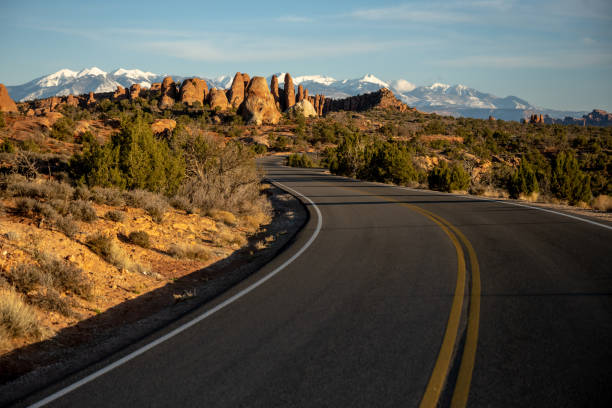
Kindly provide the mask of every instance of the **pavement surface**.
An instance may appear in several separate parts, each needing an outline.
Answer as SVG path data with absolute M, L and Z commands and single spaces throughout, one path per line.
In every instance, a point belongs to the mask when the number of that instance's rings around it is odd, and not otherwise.
M 327 175 L 323 170 L 284 168 L 276 157 L 262 161 L 270 179 L 304 196 L 311 218 L 292 246 L 259 271 L 228 292 L 155 335 L 94 366 L 20 402 L 17 406 L 88 407 L 128 406 L 285 407 L 347 407 L 450 406 L 491 407 L 524 406 L 612 406 L 612 227 L 604 222 L 593 223 L 545 211 L 474 198 L 368 183 Z

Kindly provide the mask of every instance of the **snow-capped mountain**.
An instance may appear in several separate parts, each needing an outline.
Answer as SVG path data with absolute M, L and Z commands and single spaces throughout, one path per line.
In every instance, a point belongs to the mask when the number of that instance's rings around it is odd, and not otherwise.
M 104 71 L 96 67 L 93 67 L 76 72 L 68 69 L 63 69 L 52 74 L 38 78 L 22 85 L 6 87 L 13 98 L 20 101 L 72 94 L 78 95 L 90 92 L 112 92 L 119 86 L 128 87 L 134 83 L 138 83 L 146 87 L 150 87 L 151 83 L 163 80 L 163 75 L 146 72 L 136 69 L 129 70 L 120 68 L 110 73 Z
M 491 115 L 497 118 L 509 120 L 519 120 L 533 113 L 543 113 L 555 118 L 562 118 L 566 116 L 580 117 L 587 112 L 579 111 L 561 111 L 539 108 L 520 98 L 513 96 L 500 97 L 461 85 L 452 85 L 437 83 L 427 86 L 418 86 L 404 79 L 384 81 L 371 74 L 367 74 L 360 78 L 339 80 L 326 75 L 306 75 L 293 77 L 293 81 L 296 86 L 301 84 L 309 90 L 310 95 L 323 94 L 332 98 L 341 98 L 376 91 L 382 87 L 390 88 L 397 97 L 410 106 L 426 112 L 434 112 L 447 115 L 486 118 Z M 9 93 L 13 99 L 20 101 L 72 94 L 82 94 L 90 92 L 112 92 L 119 86 L 128 87 L 137 82 L 147 88 L 154 82 L 162 82 L 164 75 L 133 69 L 120 68 L 109 73 L 95 67 L 76 71 L 64 69 L 21 85 L 7 87 Z M 207 81 L 209 88 L 215 87 L 225 89 L 231 86 L 234 75 L 223 75 L 213 78 L 202 78 Z M 277 73 L 280 86 L 283 87 L 285 73 Z M 172 75 L 174 81 L 182 81 L 184 77 Z

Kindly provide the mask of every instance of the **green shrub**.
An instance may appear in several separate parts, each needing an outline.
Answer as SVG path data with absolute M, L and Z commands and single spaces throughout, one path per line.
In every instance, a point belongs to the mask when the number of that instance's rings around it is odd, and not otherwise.
M 364 179 L 375 181 L 404 185 L 410 182 L 418 180 L 418 175 L 412 164 L 412 157 L 408 150 L 404 146 L 391 142 L 379 142 L 368 146 L 364 151 L 365 162 L 364 167 L 358 171 L 358 177 Z
M 83 154 L 75 155 L 71 160 L 71 171 L 76 179 L 91 186 L 114 187 L 133 189 L 144 189 L 150 191 L 172 193 L 176 192 L 184 175 L 184 164 L 181 156 L 172 151 L 165 141 L 156 139 L 153 134 L 149 124 L 140 114 L 130 120 L 123 121 L 121 125 L 121 132 L 113 136 L 109 142 L 101 146 L 92 138 L 83 138 Z
M 310 168 L 315 167 L 315 164 L 312 160 L 308 154 L 303 154 L 293 153 L 287 157 L 286 162 L 287 165 L 293 167 Z
M 469 187 L 470 181 L 470 176 L 463 167 L 456 163 L 454 163 L 450 166 L 443 160 L 439 165 L 433 168 L 428 175 L 428 184 L 431 189 L 436 190 L 450 192 L 454 190 L 465 190 Z
M 52 277 L 46 273 L 39 267 L 37 265 L 19 264 L 11 268 L 8 275 L 8 279 L 12 286 L 13 286 L 19 291 L 25 294 L 39 287 L 52 287 Z
M 576 158 L 572 152 L 562 152 L 557 155 L 553 166 L 551 180 L 551 191 L 556 197 L 567 200 L 572 206 L 580 201 L 589 202 L 591 199 L 590 178 L 583 173 L 580 169 Z
M 50 136 L 56 139 L 64 141 L 74 141 L 74 131 L 75 129 L 74 122 L 68 117 L 65 116 L 58 119 L 53 125 L 50 134 Z
M 36 259 L 42 271 L 51 277 L 51 285 L 55 288 L 65 291 L 69 291 L 79 296 L 86 298 L 90 298 L 93 292 L 93 285 L 86 276 L 82 269 L 71 263 L 46 253 L 36 253 Z
M 512 198 L 518 198 L 520 194 L 524 194 L 528 195 L 539 190 L 539 186 L 535 172 L 529 162 L 525 159 L 523 159 L 518 168 L 511 176 L 508 183 L 508 190 Z
M 11 141 L 7 139 L 5 139 L 1 145 L 0 143 L 0 152 L 7 153 L 14 153 L 15 151 L 15 147 Z

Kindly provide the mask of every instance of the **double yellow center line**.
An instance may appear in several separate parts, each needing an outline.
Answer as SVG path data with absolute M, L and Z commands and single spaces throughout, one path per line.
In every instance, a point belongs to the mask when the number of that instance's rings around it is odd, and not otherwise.
M 477 347 L 480 313 L 480 300 L 481 290 L 479 264 L 473 246 L 461 231 L 442 217 L 420 207 L 385 196 L 373 195 L 386 201 L 395 202 L 424 216 L 439 226 L 449 238 L 455 247 L 457 256 L 458 268 L 456 285 L 450 312 L 441 347 L 432 373 L 420 404 L 420 408 L 432 408 L 437 406 L 448 376 L 452 364 L 454 351 L 458 340 L 467 277 L 465 256 L 462 244 L 466 248 L 470 260 L 471 282 L 467 320 L 466 337 L 457 378 L 451 400 L 451 407 L 460 408 L 467 405 Z M 350 190 L 354 189 L 344 187 Z

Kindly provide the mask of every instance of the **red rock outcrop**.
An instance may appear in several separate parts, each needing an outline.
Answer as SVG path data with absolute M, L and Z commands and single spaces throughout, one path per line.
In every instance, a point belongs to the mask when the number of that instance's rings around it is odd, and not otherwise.
M 171 77 L 165 77 L 161 85 L 161 99 L 159 105 L 159 109 L 166 109 L 172 107 L 176 101 L 177 97 L 177 92 L 176 85 Z
M 284 100 L 282 106 L 283 110 L 287 109 L 295 104 L 295 91 L 291 75 L 288 73 L 286 73 L 284 79 L 284 95 L 285 93 Z
M 73 95 L 71 94 L 70 94 L 66 96 L 65 103 L 66 104 L 70 106 L 79 106 L 79 99 Z
M 243 81 L 245 92 L 251 80 L 249 75 L 245 73 L 242 73 L 242 75 Z
M 153 132 L 153 133 L 158 134 L 163 133 L 167 131 L 173 131 L 176 126 L 176 121 L 175 121 L 171 119 L 157 119 L 151 124 L 151 128 Z
M 540 123 L 544 123 L 544 119 L 542 114 L 534 114 L 530 115 L 529 123 L 536 124 Z
M 223 111 L 229 108 L 230 106 L 228 101 L 224 90 L 220 90 L 216 88 L 210 90 L 208 97 L 208 102 L 212 110 L 218 108 Z
M 245 96 L 245 82 L 244 77 L 248 75 L 237 72 L 234 77 L 233 81 L 229 90 L 228 95 L 229 102 L 234 108 L 238 109 L 244 100 Z
M 161 89 L 161 83 L 152 83 L 150 89 L 150 91 L 160 91 Z
M 278 78 L 276 75 L 272 75 L 270 86 L 271 92 L 275 100 L 277 107 L 280 108 L 280 100 L 279 87 Z
M 296 103 L 302 101 L 304 98 L 304 89 L 302 84 L 298 85 L 298 92 L 296 98 Z
M 274 98 L 267 85 L 265 78 L 256 76 L 250 82 L 245 94 L 245 99 L 240 112 L 247 122 L 259 125 L 263 123 L 276 124 L 281 119 L 281 114 L 277 107 Z
M 489 121 L 494 121 L 496 120 L 495 117 L 494 118 L 491 114 L 488 118 Z
M 116 90 L 113 94 L 113 99 L 115 99 L 116 100 L 125 98 L 127 96 L 125 88 L 121 87 L 123 86 L 118 85 Z
M 0 111 L 5 112 L 16 112 L 18 111 L 17 107 L 15 103 L 10 96 L 6 87 L 2 84 L 0 84 Z
M 95 97 L 94 92 L 89 92 L 88 98 L 86 102 L 86 105 L 90 106 L 96 103 L 96 101 Z
M 134 100 L 140 97 L 141 88 L 140 84 L 135 83 L 131 85 L 129 89 L 129 96 L 130 100 Z
M 403 113 L 411 109 L 408 106 L 396 98 L 392 91 L 386 88 L 381 88 L 380 90 L 373 92 L 341 99 L 337 99 L 321 98 L 318 103 L 318 112 L 325 115 L 327 112 L 344 110 L 353 111 L 362 111 L 374 108 L 389 109 L 393 109 Z M 315 108 L 317 108 L 317 103 L 315 97 Z
M 199 78 L 190 78 L 184 80 L 181 86 L 180 91 L 180 100 L 181 102 L 191 106 L 196 102 L 203 104 L 205 98 L 208 91 L 208 87 L 205 81 Z
M 304 99 L 309 100 L 309 92 L 307 88 L 305 88 L 304 91 Z

